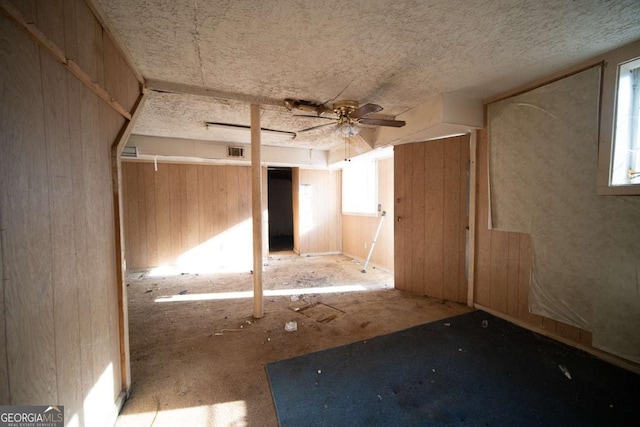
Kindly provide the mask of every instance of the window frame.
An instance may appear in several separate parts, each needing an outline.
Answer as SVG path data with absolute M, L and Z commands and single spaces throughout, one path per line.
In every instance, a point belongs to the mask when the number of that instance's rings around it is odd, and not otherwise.
M 357 216 L 365 216 L 374 217 L 378 215 L 378 160 L 375 158 L 354 158 L 344 165 L 342 172 L 342 215 Z M 357 167 L 356 165 L 360 166 L 365 165 L 372 167 L 372 170 L 366 170 L 367 177 L 371 178 L 370 174 L 373 173 L 372 186 L 367 187 L 368 192 L 368 196 L 372 196 L 374 200 L 367 200 L 368 207 L 373 209 L 364 209 L 360 210 L 351 208 L 349 201 L 353 199 L 351 190 L 347 190 L 347 185 L 354 185 L 349 182 L 349 176 L 353 170 L 345 173 L 346 170 Z M 353 189 L 354 192 L 358 192 L 357 189 Z M 368 178 L 367 183 L 369 182 Z
M 617 114 L 617 97 L 620 66 L 640 58 L 640 40 L 602 55 L 604 60 L 601 78 L 601 96 L 598 157 L 598 166 L 596 180 L 596 190 L 598 195 L 640 195 L 640 183 L 624 185 L 611 185 L 615 144 L 615 126 Z

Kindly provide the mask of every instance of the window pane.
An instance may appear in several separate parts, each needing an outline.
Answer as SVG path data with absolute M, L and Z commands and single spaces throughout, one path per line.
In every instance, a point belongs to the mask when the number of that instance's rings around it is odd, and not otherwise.
M 611 186 L 640 184 L 640 158 L 639 154 L 640 144 L 640 135 L 638 131 L 638 117 L 640 110 L 640 58 L 619 66 L 615 126 L 614 145 L 612 163 Z

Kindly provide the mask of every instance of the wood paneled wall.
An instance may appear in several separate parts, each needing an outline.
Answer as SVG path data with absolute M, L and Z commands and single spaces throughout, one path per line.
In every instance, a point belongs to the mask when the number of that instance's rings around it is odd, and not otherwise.
M 477 164 L 476 233 L 475 250 L 476 256 L 474 294 L 474 302 L 482 306 L 534 327 L 543 329 L 551 333 L 574 342 L 589 346 L 591 345 L 591 333 L 570 325 L 530 313 L 528 303 L 530 272 L 533 260 L 530 234 L 527 234 L 489 230 L 488 226 L 489 202 L 488 193 L 487 148 L 488 138 L 487 129 L 478 131 L 477 146 Z
M 390 270 L 394 269 L 394 242 L 393 238 L 394 228 L 394 162 L 393 158 L 377 160 L 378 170 L 378 201 L 386 215 L 370 261 L 374 265 Z M 369 254 L 370 248 L 381 218 L 379 213 L 378 216 L 372 217 L 368 216 L 342 215 L 342 239 L 343 253 L 354 258 L 365 260 Z
M 125 220 L 125 245 L 128 269 L 147 268 L 163 265 L 187 265 L 196 269 L 207 267 L 197 265 L 200 254 L 213 266 L 224 268 L 226 260 L 221 258 L 235 252 L 250 269 L 252 261 L 251 186 L 251 168 L 244 166 L 178 164 L 158 163 L 157 173 L 153 163 L 123 162 L 123 189 Z M 266 175 L 263 175 L 263 193 L 266 189 Z M 193 254 L 197 257 L 189 260 L 186 254 Z M 262 202 L 266 207 L 266 193 Z
M 315 170 L 295 168 L 292 170 L 294 222 L 294 248 L 300 255 L 313 254 L 342 253 L 341 237 L 342 233 L 341 216 L 341 171 Z
M 95 93 L 98 87 L 130 111 L 140 94 L 138 81 L 86 4 L 80 0 L 56 1 L 12 1 L 19 14 L 10 14 L 4 2 L 0 22 L 1 103 L 0 124 L 0 215 L 2 270 L 0 316 L 0 404 L 64 404 L 66 422 L 94 426 L 113 424 L 122 395 L 115 255 L 115 237 L 111 159 L 110 149 L 126 121 Z M 31 37 L 19 28 L 19 21 L 34 25 L 63 56 L 76 63 L 92 80 L 93 88 L 80 80 Z
M 465 269 L 466 228 L 468 224 L 467 195 L 469 152 L 469 136 L 450 138 L 396 146 L 394 154 L 395 218 L 395 287 L 418 294 L 466 303 L 467 293 L 467 283 Z

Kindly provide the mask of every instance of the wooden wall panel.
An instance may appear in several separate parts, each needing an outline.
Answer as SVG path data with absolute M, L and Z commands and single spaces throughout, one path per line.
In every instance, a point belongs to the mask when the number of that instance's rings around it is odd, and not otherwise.
M 477 165 L 476 248 L 474 300 L 477 304 L 533 327 L 543 329 L 555 335 L 589 347 L 591 343 L 591 334 L 573 326 L 530 313 L 528 306 L 530 275 L 533 258 L 530 235 L 525 234 L 490 230 L 488 226 L 488 209 L 489 203 L 487 161 L 487 146 L 488 142 L 487 129 L 478 131 Z
M 4 296 L 5 286 L 5 275 L 3 267 L 3 262 L 0 262 L 0 284 L 0 347 L 6 351 L 0 351 L 0 405 L 7 405 L 10 401 L 9 374 L 8 370 L 6 330 L 5 313 L 5 300 Z M 0 261 L 4 259 L 2 250 L 3 246 L 2 241 L 2 233 L 0 233 Z
M 125 216 L 128 221 L 125 228 L 125 240 L 128 268 L 135 269 L 177 264 L 181 255 L 208 242 L 218 235 L 249 219 L 251 215 L 250 192 L 250 168 L 242 166 L 225 166 L 158 163 L 157 173 L 152 163 L 123 162 L 123 189 L 126 196 L 124 204 Z M 144 206 L 144 215 L 139 214 Z
M 63 9 L 64 25 L 65 30 L 64 33 L 65 38 L 64 45 L 59 46 L 65 50 L 67 58 L 76 61 L 78 56 L 77 37 L 76 0 L 64 0 Z M 46 34 L 48 32 L 42 31 Z
M 171 263 L 171 243 L 172 239 L 171 220 L 171 211 L 169 173 L 169 168 L 159 167 L 157 172 L 153 173 L 154 181 L 155 200 L 157 252 L 157 265 L 166 265 Z M 211 195 L 210 186 L 205 187 L 210 198 Z M 123 166 L 131 167 L 133 163 L 123 163 Z
M 423 220 L 425 224 L 424 244 L 425 260 L 424 264 L 425 276 L 422 287 L 418 281 L 414 282 L 414 293 L 422 293 L 439 298 L 443 298 L 445 285 L 444 280 L 444 253 L 445 249 L 444 240 L 444 214 L 445 198 L 451 198 L 455 200 L 460 196 L 453 193 L 459 193 L 463 190 L 459 187 L 447 188 L 445 195 L 444 180 L 445 164 L 450 162 L 444 156 L 445 152 L 444 147 L 445 143 L 457 144 L 457 140 L 438 140 L 416 145 L 425 145 L 425 158 L 424 167 L 426 171 L 424 184 L 425 200 Z M 414 195 L 421 194 L 414 183 Z M 447 285 L 458 287 L 459 283 L 455 282 Z M 464 227 L 464 224 L 458 224 L 458 227 Z M 453 270 L 449 276 L 454 276 Z M 414 245 L 414 250 L 419 247 Z M 453 238 L 457 244 L 457 238 Z M 450 246 L 452 247 L 454 242 L 452 241 Z
M 458 283 L 465 280 L 460 275 L 461 258 L 465 257 L 465 251 L 460 246 L 460 221 L 466 219 L 459 214 L 467 207 L 463 203 L 464 194 L 460 192 L 452 192 L 443 198 L 443 243 L 444 247 L 443 256 L 443 299 L 458 301 L 459 295 Z M 443 188 L 460 188 L 463 182 L 461 178 L 461 144 L 451 143 L 453 144 L 444 144 L 444 158 L 449 159 L 444 166 L 444 177 Z
M 406 222 L 405 201 L 405 196 L 406 184 L 404 178 L 405 174 L 403 169 L 395 165 L 404 165 L 406 160 L 405 157 L 407 150 L 394 148 L 394 187 L 393 206 L 394 216 L 391 217 L 393 225 L 394 247 L 394 279 L 396 288 L 400 283 L 400 288 L 406 287 L 406 281 L 407 279 L 405 269 L 405 255 L 404 244 L 400 244 L 404 238 L 404 222 Z
M 61 0 L 37 0 L 36 4 L 37 24 L 38 28 L 54 43 L 59 46 L 64 48 L 65 44 L 64 12 L 63 1 Z
M 99 73 L 97 67 L 98 65 L 96 47 L 97 43 L 96 36 L 96 25 L 98 24 L 96 19 L 87 5 L 84 0 L 76 0 L 76 21 L 78 37 L 78 52 L 77 63 L 88 75 L 93 82 L 98 82 L 98 77 Z
M 155 175 L 154 166 L 151 164 L 146 164 L 143 169 L 145 202 L 146 235 L 147 257 L 147 263 L 153 265 L 158 265 L 158 246 L 156 217 L 157 217 L 156 197 L 155 180 Z
M 394 179 L 393 158 L 378 160 L 378 202 L 386 215 L 370 261 L 371 265 L 377 266 L 390 271 L 394 270 L 394 250 L 393 246 L 394 236 Z M 366 260 L 374 237 L 381 218 L 380 214 L 374 217 L 368 216 L 342 215 L 342 245 L 344 254 L 360 260 Z
M 11 403 L 34 404 L 57 401 L 57 391 L 53 303 L 51 222 L 45 138 L 45 126 L 40 49 L 2 16 L 0 23 L 0 38 L 14 42 L 4 44 L 7 49 L 0 50 L 0 59 L 4 66 L 1 81 L 3 97 L 1 119 L 0 169 L 1 181 L 0 217 L 2 234 L 4 274 L 7 353 Z
M 19 14 L 6 3 L 2 5 L 14 20 L 0 16 L 0 35 L 7 49 L 0 50 L 0 89 L 2 93 L 0 123 L 2 130 L 0 148 L 0 233 L 2 276 L 0 323 L 3 355 L 0 359 L 0 405 L 58 403 L 64 405 L 67 420 L 76 419 L 78 425 L 101 425 L 114 418 L 118 399 L 122 399 L 116 268 L 116 238 L 110 148 L 126 122 L 108 104 L 66 67 L 53 58 L 36 32 L 31 32 L 23 23 L 33 23 L 64 58 L 77 59 L 82 69 L 104 88 L 105 81 L 115 75 L 120 77 L 134 74 L 125 61 L 112 62 L 103 49 L 104 31 L 83 1 L 75 0 L 13 2 Z M 110 97 L 137 99 L 141 91 L 125 77 L 126 89 Z
M 470 225 L 471 197 L 470 186 L 471 174 L 470 149 L 466 149 L 471 145 L 463 138 L 460 142 L 460 184 L 466 191 L 461 192 L 459 217 L 460 223 L 468 224 L 465 228 L 459 227 L 459 249 L 460 253 L 459 264 L 459 279 L 463 285 L 458 287 L 458 296 L 456 301 L 465 301 L 468 297 L 468 270 L 470 243 L 473 239 L 469 232 Z
M 395 283 L 397 288 L 419 294 L 465 302 L 467 285 L 465 270 L 466 228 L 468 224 L 467 202 L 467 165 L 469 157 L 469 136 L 463 136 L 432 141 L 397 146 L 395 150 L 395 211 L 397 219 L 395 223 Z
M 402 246 L 402 250 L 405 255 L 404 259 L 401 261 L 404 265 L 404 281 L 395 280 L 395 287 L 402 290 L 413 291 L 414 287 L 412 283 L 412 271 L 413 258 L 412 254 L 414 250 L 412 238 L 413 207 L 414 182 L 411 175 L 414 167 L 414 160 L 411 145 L 405 146 L 395 146 L 395 153 L 403 152 L 402 156 L 395 158 L 401 158 L 405 161 L 402 165 L 395 161 L 394 168 L 401 171 L 403 175 L 404 189 L 404 196 L 396 206 L 399 211 L 404 211 L 404 216 L 400 217 L 395 226 L 401 229 L 401 236 L 393 242 L 396 247 Z
M 69 103 L 67 87 L 67 72 L 48 55 L 41 52 L 41 62 L 43 70 L 43 95 L 47 154 L 48 160 L 49 202 L 52 221 L 51 239 L 56 244 L 52 252 L 53 260 L 53 290 L 55 333 L 57 388 L 58 400 L 66 402 L 65 409 L 72 413 L 79 413 L 82 407 L 81 372 L 78 364 L 67 362 L 68 354 L 80 354 L 79 328 L 70 328 L 69 325 L 78 325 L 80 321 L 78 310 L 78 284 L 76 276 L 76 258 L 74 213 L 66 206 L 73 197 L 73 190 L 70 136 L 69 125 L 69 109 L 59 107 Z
M 340 203 L 341 199 L 341 171 L 312 170 L 295 168 L 292 174 L 294 217 L 294 248 L 301 254 L 313 254 L 336 253 L 342 252 L 341 238 L 342 234 L 342 227 Z
M 436 275 L 441 272 L 441 266 L 437 263 L 434 270 L 433 248 L 435 249 L 432 232 L 436 230 L 426 226 L 435 206 L 430 202 L 427 206 L 428 199 L 433 198 L 434 186 L 426 186 L 425 144 L 412 144 L 407 147 L 411 150 L 410 154 L 413 164 L 409 177 L 412 182 L 413 192 L 411 196 L 412 206 L 410 215 L 411 221 L 411 230 L 409 236 L 406 236 L 408 242 L 414 250 L 411 267 L 408 271 L 411 291 L 415 293 L 423 293 L 423 286 L 432 288 L 429 293 L 433 292 L 436 285 L 436 280 L 427 280 L 426 278 L 432 279 Z M 433 175 L 433 169 L 429 167 L 429 175 Z M 425 250 L 414 251 L 419 247 L 425 248 Z M 442 216 L 437 219 L 441 224 Z
M 300 226 L 300 200 L 300 185 L 299 187 L 300 179 L 300 168 L 292 168 L 292 201 L 293 217 L 294 237 L 294 241 L 293 245 L 294 251 L 300 254 L 300 232 L 299 234 Z

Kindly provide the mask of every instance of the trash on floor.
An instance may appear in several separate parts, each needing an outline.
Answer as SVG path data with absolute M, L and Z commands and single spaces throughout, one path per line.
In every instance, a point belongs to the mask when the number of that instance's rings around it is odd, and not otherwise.
M 187 294 L 188 290 L 183 290 L 179 292 L 179 295 L 183 295 Z
M 285 328 L 284 326 L 285 331 L 290 332 L 296 331 L 297 329 L 297 322 L 295 321 L 289 321 L 285 323 Z
M 570 380 L 572 379 L 571 375 L 568 369 L 563 365 L 559 365 L 559 368 L 564 375 Z

